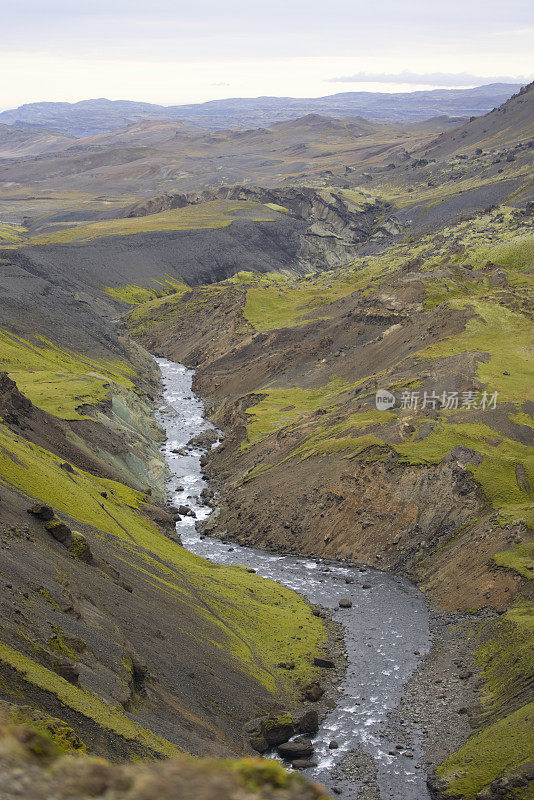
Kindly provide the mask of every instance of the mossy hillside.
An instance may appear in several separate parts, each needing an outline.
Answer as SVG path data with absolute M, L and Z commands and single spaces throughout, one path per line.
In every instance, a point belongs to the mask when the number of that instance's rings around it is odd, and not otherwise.
M 281 276 L 273 276 L 251 279 L 248 289 L 244 315 L 247 320 L 256 330 L 267 331 L 309 322 L 309 314 L 316 308 L 352 293 L 367 279 L 362 279 L 353 269 L 325 273 L 316 277 L 307 276 L 297 279 Z
M 241 447 L 245 449 L 261 441 L 272 433 L 312 413 L 318 409 L 330 405 L 351 385 L 341 379 L 333 377 L 328 385 L 314 389 L 304 389 L 297 387 L 290 387 L 286 388 L 269 386 L 265 387 L 261 390 L 262 398 L 259 402 L 247 409 L 250 420 L 247 425 L 247 438 Z
M 479 733 L 469 738 L 465 745 L 442 764 L 437 771 L 438 776 L 447 782 L 449 792 L 452 796 L 466 800 L 475 800 L 478 793 L 493 781 L 511 771 L 527 760 L 531 760 L 534 755 L 532 744 L 532 730 L 534 723 L 534 702 L 526 706 L 485 728 Z
M 479 452 L 484 456 L 479 466 L 468 466 L 490 502 L 498 510 L 503 522 L 512 522 L 523 521 L 531 526 L 534 522 L 534 495 L 531 487 L 527 492 L 518 486 L 515 474 L 516 464 L 524 464 L 527 472 L 530 487 L 534 486 L 534 463 L 531 457 L 531 447 L 503 436 L 495 443 L 496 431 L 489 426 L 478 422 L 459 422 L 463 412 L 459 412 L 454 422 L 446 418 L 438 420 L 430 434 L 419 441 L 410 440 L 395 445 L 395 450 L 402 455 L 405 463 L 413 464 L 428 463 L 439 463 L 452 448 L 459 444 Z
M 104 291 L 110 296 L 125 303 L 132 305 L 137 305 L 161 297 L 171 294 L 179 294 L 185 292 L 188 287 L 181 281 L 177 281 L 168 276 L 163 281 L 152 281 L 150 286 L 145 286 L 137 284 L 132 284 L 115 287 L 111 286 L 107 286 L 103 287 Z
M 140 744 L 153 753 L 167 757 L 177 753 L 179 748 L 135 723 L 119 707 L 115 708 L 104 702 L 95 695 L 70 683 L 52 671 L 0 641 L 0 660 L 14 669 L 26 681 L 56 696 L 58 700 L 82 715 L 96 722 L 100 727 L 107 729 L 124 738 Z
M 498 403 L 512 402 L 521 406 L 525 401 L 534 400 L 534 339 L 532 319 L 524 314 L 514 312 L 497 302 L 491 302 L 471 298 L 450 300 L 450 305 L 455 308 L 470 307 L 476 312 L 476 316 L 468 321 L 465 330 L 455 336 L 449 337 L 420 352 L 420 357 L 441 358 L 468 352 L 476 352 L 482 354 L 489 354 L 489 360 L 479 359 L 476 377 L 486 386 L 488 392 L 498 392 Z
M 510 283 L 526 283 L 528 272 L 534 268 L 534 237 L 528 221 L 517 217 L 513 209 L 502 206 L 494 211 L 479 215 L 474 219 L 444 228 L 437 233 L 422 235 L 418 239 L 395 245 L 383 253 L 358 259 L 350 266 L 296 278 L 279 275 L 249 276 L 245 317 L 257 330 L 265 331 L 307 323 L 312 313 L 318 314 L 321 319 L 330 317 L 328 305 L 355 292 L 364 295 L 377 288 L 407 265 L 417 262 L 420 266 L 421 278 L 427 284 L 428 302 L 430 306 L 456 295 L 461 296 L 483 291 L 489 287 L 488 281 L 476 277 L 470 282 L 450 280 L 450 287 L 440 281 L 433 283 L 431 272 L 440 266 L 470 263 L 476 269 L 482 268 L 490 260 L 508 270 Z
M 213 284 L 197 287 L 190 291 L 188 287 L 182 287 L 179 291 L 145 302 L 134 307 L 125 318 L 129 333 L 135 337 L 141 337 L 154 328 L 163 328 L 177 316 L 189 315 L 192 319 L 197 312 L 205 311 L 221 299 L 235 284 L 240 282 L 237 276 L 228 280 Z
M 111 385 L 116 384 L 133 390 L 134 369 L 128 362 L 117 359 L 102 359 L 94 358 L 59 347 L 43 337 L 28 340 L 0 328 L 0 370 L 6 371 L 17 384 L 18 388 L 38 407 L 61 418 L 74 420 L 85 418 L 78 409 L 85 404 L 91 405 L 108 398 Z
M 37 232 L 29 239 L 10 246 L 17 246 L 24 243 L 35 245 L 60 244 L 80 241 L 85 242 L 112 236 L 122 236 L 163 231 L 174 231 L 208 229 L 217 229 L 229 226 L 236 217 L 245 214 L 255 221 L 273 221 L 278 213 L 261 204 L 245 201 L 216 200 L 139 217 L 126 217 L 76 225 L 62 229 Z
M 534 720 L 534 703 L 525 702 L 530 696 L 530 686 L 534 672 L 534 613 L 532 603 L 520 599 L 504 616 L 479 624 L 474 633 L 480 643 L 476 655 L 484 682 L 482 705 L 482 729 L 470 737 L 464 746 L 445 761 L 437 770 L 438 775 L 448 783 L 450 793 L 468 800 L 474 800 L 477 794 L 494 780 L 514 771 L 523 763 L 534 758 L 534 746 L 531 733 Z
M 259 332 L 305 324 L 316 318 L 327 319 L 332 316 L 331 304 L 355 292 L 363 297 L 373 292 L 408 265 L 416 263 L 427 288 L 427 305 L 433 306 L 452 297 L 483 293 L 489 286 L 488 279 L 475 278 L 471 281 L 433 278 L 431 273 L 443 265 L 460 265 L 470 262 L 484 265 L 491 256 L 495 240 L 500 242 L 498 252 L 493 254 L 504 262 L 511 282 L 522 283 L 528 280 L 527 273 L 531 259 L 532 236 L 528 222 L 514 215 L 513 209 L 500 207 L 490 213 L 482 214 L 473 219 L 389 248 L 386 252 L 354 260 L 353 265 L 297 278 L 280 273 L 259 275 L 251 272 L 241 272 L 217 285 L 216 291 L 224 291 L 226 287 L 238 283 L 246 288 L 245 320 Z M 180 309 L 180 294 L 138 305 L 130 315 L 128 322 L 132 335 L 141 336 L 154 327 L 169 321 Z
M 5 704 L 7 717 L 10 724 L 28 726 L 46 739 L 52 744 L 53 752 L 58 755 L 69 754 L 79 755 L 86 754 L 87 748 L 71 727 L 61 720 L 42 711 L 38 711 L 30 706 Z M 0 704 L 0 710 L 2 710 L 2 704 Z
M 0 246 L 22 242 L 24 238 L 25 229 L 20 226 L 0 222 Z
M 477 632 L 477 637 L 481 643 L 476 652 L 476 658 L 484 678 L 483 713 L 485 718 L 491 720 L 521 705 L 521 697 L 529 697 L 531 681 L 534 677 L 534 605 L 531 601 L 519 598 L 505 614 L 495 619 L 481 624 Z
M 64 470 L 58 457 L 0 426 L 0 479 L 78 521 L 112 536 L 118 556 L 134 566 L 144 580 L 164 591 L 189 600 L 206 619 L 213 634 L 212 643 L 222 648 L 240 663 L 242 669 L 253 675 L 271 691 L 284 687 L 293 690 L 299 682 L 312 676 L 311 656 L 322 643 L 324 636 L 323 625 L 297 595 L 284 587 L 238 568 L 220 567 L 193 555 L 170 540 L 142 515 L 145 496 L 122 484 L 95 476 L 78 469 Z M 296 670 L 282 676 L 275 666 L 280 660 L 295 660 Z M 101 494 L 104 490 L 108 496 L 105 501 Z

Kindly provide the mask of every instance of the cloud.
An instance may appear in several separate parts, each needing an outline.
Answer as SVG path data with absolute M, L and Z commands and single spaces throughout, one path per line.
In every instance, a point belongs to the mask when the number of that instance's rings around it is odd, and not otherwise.
M 399 73 L 381 73 L 359 72 L 352 75 L 329 78 L 326 82 L 337 83 L 389 83 L 414 84 L 440 86 L 460 86 L 479 85 L 495 83 L 526 83 L 533 79 L 525 76 L 481 76 L 465 72 L 459 73 L 445 73 L 441 72 L 427 73 L 416 73 L 405 70 Z

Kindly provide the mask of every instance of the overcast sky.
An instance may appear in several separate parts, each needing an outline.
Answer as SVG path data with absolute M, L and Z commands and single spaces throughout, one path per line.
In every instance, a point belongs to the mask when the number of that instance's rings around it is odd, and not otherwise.
M 219 0 L 51 0 L 0 0 L 1 19 L 0 84 L 0 109 L 40 100 L 69 101 L 100 97 L 141 100 L 165 104 L 178 104 L 227 97 L 269 95 L 312 97 L 343 91 L 395 91 L 450 86 L 470 86 L 497 81 L 527 80 L 534 74 L 534 13 L 529 0 L 373 0 Z

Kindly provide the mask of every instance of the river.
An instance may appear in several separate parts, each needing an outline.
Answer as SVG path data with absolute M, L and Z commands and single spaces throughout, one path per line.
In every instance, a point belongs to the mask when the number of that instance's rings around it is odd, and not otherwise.
M 350 800 L 379 797 L 383 800 L 430 800 L 417 730 L 405 729 L 401 742 L 388 740 L 385 732 L 388 713 L 395 709 L 403 695 L 403 687 L 415 671 L 418 659 L 430 649 L 429 617 L 425 599 L 418 589 L 404 579 L 371 569 L 361 570 L 315 559 L 280 555 L 224 542 L 212 537 L 200 537 L 195 528 L 195 519 L 183 516 L 176 529 L 185 548 L 220 565 L 238 563 L 253 567 L 260 575 L 279 582 L 305 596 L 309 601 L 332 609 L 334 618 L 342 627 L 349 666 L 336 694 L 336 705 L 327 715 L 314 739 L 316 768 L 306 771 L 310 778 L 321 782 Z M 186 505 L 194 510 L 197 520 L 205 519 L 213 510 L 201 502 L 201 491 L 206 486 L 200 466 L 201 449 L 188 447 L 188 441 L 213 426 L 203 418 L 203 403 L 192 391 L 193 371 L 164 359 L 156 359 L 162 373 L 165 405 L 158 411 L 158 420 L 166 431 L 165 456 L 172 475 L 169 488 L 174 506 Z M 371 791 L 373 781 L 355 782 L 340 771 L 340 762 L 354 751 L 372 757 L 379 793 Z M 352 609 L 338 609 L 340 597 L 350 597 Z M 328 749 L 332 739 L 338 743 L 338 749 Z M 354 583 L 345 583 L 348 576 Z

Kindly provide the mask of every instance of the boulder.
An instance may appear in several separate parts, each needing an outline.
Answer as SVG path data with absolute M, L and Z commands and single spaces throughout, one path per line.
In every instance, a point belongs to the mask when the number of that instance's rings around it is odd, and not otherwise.
M 195 512 L 187 506 L 185 505 L 180 505 L 178 508 L 178 513 L 183 516 L 187 516 L 195 518 L 196 516 Z
M 347 609 L 352 607 L 352 601 L 348 598 L 341 598 L 339 601 L 339 607 Z
M 313 662 L 314 666 L 325 668 L 335 668 L 335 663 L 332 659 L 325 657 L 314 657 Z
M 337 749 L 339 748 L 339 744 L 335 740 L 331 740 L 329 744 L 329 749 L 332 750 Z
M 317 766 L 317 762 L 307 759 L 296 759 L 292 761 L 292 767 L 295 769 L 303 769 L 312 768 Z
M 91 563 L 93 559 L 92 552 L 85 536 L 79 532 L 73 531 L 71 540 L 68 549 L 75 558 L 86 563 Z M 131 587 L 129 591 L 132 591 Z
M 288 670 L 292 670 L 295 668 L 295 664 L 292 660 L 287 662 L 279 662 L 277 665 L 278 668 L 280 668 Z
M 319 719 L 317 711 L 313 710 L 309 710 L 302 715 L 296 722 L 296 728 L 300 733 L 312 735 L 318 732 L 319 724 Z
M 209 448 L 218 441 L 219 437 L 217 433 L 214 429 L 209 429 L 202 432 L 190 439 L 188 443 L 188 446 L 192 447 Z
M 314 749 L 311 740 L 304 737 L 295 740 L 280 744 L 277 748 L 279 754 L 284 758 L 291 761 L 295 759 L 306 758 L 312 755 Z
M 313 682 L 303 687 L 302 691 L 305 699 L 311 702 L 315 702 L 319 700 L 324 694 L 324 690 L 318 682 Z
M 261 726 L 262 718 L 258 717 L 250 720 L 244 724 L 244 731 L 249 734 L 256 734 L 261 732 Z
M 249 742 L 252 748 L 257 752 L 261 754 L 265 753 L 269 749 L 269 745 L 265 738 L 261 734 L 257 734 L 250 737 Z
M 261 722 L 261 734 L 265 740 L 269 745 L 279 745 L 288 741 L 294 735 L 295 731 L 293 719 L 289 712 L 285 712 L 280 714 L 264 717 Z
M 53 508 L 47 505 L 43 504 L 34 504 L 27 512 L 33 515 L 44 521 L 49 521 L 55 516 Z
M 69 547 L 72 542 L 72 532 L 70 527 L 54 516 L 54 517 L 45 523 L 46 530 L 58 541 L 66 547 Z

